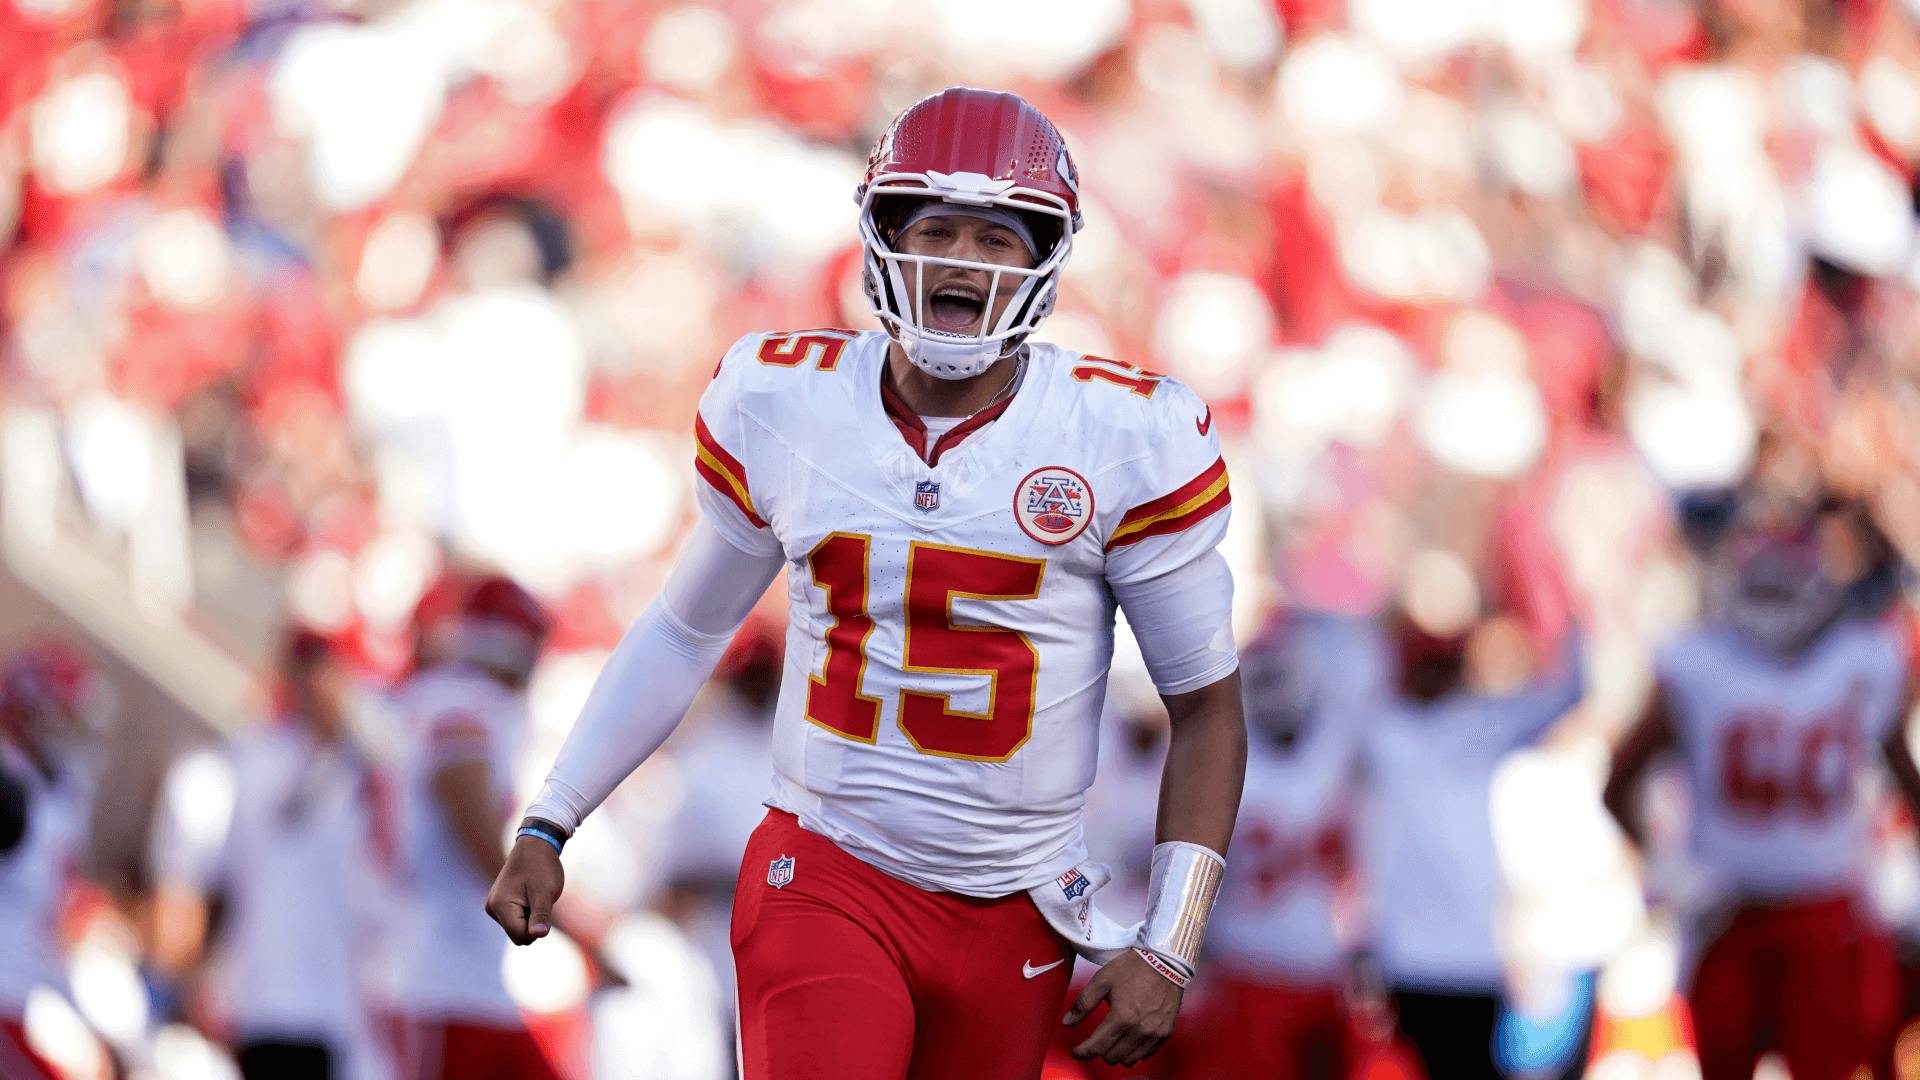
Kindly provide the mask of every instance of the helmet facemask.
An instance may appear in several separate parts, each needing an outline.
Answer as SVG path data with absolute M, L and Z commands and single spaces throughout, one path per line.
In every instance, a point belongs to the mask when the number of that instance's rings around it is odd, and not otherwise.
M 1057 296 L 1058 274 L 1071 252 L 1072 214 L 1062 200 L 1031 190 L 1012 190 L 1013 184 L 965 174 L 894 174 L 878 176 L 861 191 L 860 229 L 865 250 L 863 280 L 872 310 L 916 366 L 941 379 L 975 377 L 1015 350 L 1052 312 Z M 1033 230 L 1037 236 L 1052 240 L 1033 268 L 903 253 L 892 246 L 898 231 L 882 227 L 875 212 L 882 197 L 936 199 L 960 206 L 991 207 L 1043 220 L 1047 228 Z M 980 324 L 969 334 L 932 326 L 926 315 L 933 298 L 929 293 L 928 267 L 951 267 L 982 272 L 988 281 Z M 987 324 L 1001 295 L 1011 296 L 999 319 Z

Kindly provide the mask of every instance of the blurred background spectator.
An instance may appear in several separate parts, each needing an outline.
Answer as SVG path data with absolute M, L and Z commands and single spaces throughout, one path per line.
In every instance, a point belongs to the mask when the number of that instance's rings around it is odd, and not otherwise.
M 367 1001 L 377 929 L 386 914 L 378 857 L 392 856 L 379 777 L 345 725 L 351 702 L 350 674 L 324 638 L 306 629 L 293 629 L 282 644 L 273 714 L 221 750 L 184 754 L 171 766 L 155 816 L 151 866 L 154 879 L 151 966 L 163 998 L 206 1029 L 232 1040 L 243 1079 L 371 1080 L 384 1075 Z
M 546 767 L 603 657 L 656 589 L 690 516 L 690 412 L 723 347 L 745 330 L 871 324 L 858 288 L 852 192 L 873 134 L 913 99 L 959 81 L 1020 91 L 1060 124 L 1082 165 L 1088 219 L 1046 337 L 1179 375 L 1213 404 L 1240 494 L 1230 548 L 1246 637 L 1280 604 L 1362 618 L 1382 612 L 1410 576 L 1449 578 L 1502 606 L 1470 657 L 1476 693 L 1512 691 L 1577 623 L 1585 633 L 1587 699 L 1538 745 L 1509 754 L 1489 776 L 1500 960 L 1516 1011 L 1554 1015 L 1569 971 L 1599 969 L 1593 1074 L 1676 1077 L 1691 1067 L 1671 933 L 1647 915 L 1628 859 L 1598 804 L 1609 748 L 1646 696 L 1655 646 L 1698 611 L 1704 576 L 1683 535 L 1767 490 L 1838 500 L 1870 528 L 1828 552 L 1895 595 L 1920 547 L 1920 268 L 1913 236 L 1920 141 L 1920 4 L 1898 0 L 1130 0 L 786 0 L 0 0 L 0 595 L 0 631 L 76 627 L 108 663 L 123 700 L 85 869 L 98 886 L 69 928 L 72 1002 L 28 1009 L 27 1034 L 69 1075 L 216 1076 L 231 1065 L 135 974 L 160 945 L 146 833 L 171 758 L 267 715 L 256 691 L 288 623 L 311 628 L 368 687 L 405 673 L 441 576 L 486 566 L 524 582 L 555 614 L 554 634 L 530 685 L 531 741 L 510 781 L 524 795 Z M 756 787 L 766 692 L 747 644 L 734 675 L 568 848 L 569 921 L 594 947 L 559 938 L 508 959 L 505 988 L 567 1069 L 605 1076 L 726 1076 L 724 905 L 713 893 Z M 1156 705 L 1118 691 L 1098 802 L 1122 808 L 1154 769 Z M 1920 877 L 1904 815 L 1887 814 L 1875 894 L 1890 919 L 1920 922 Z M 388 766 L 409 732 L 372 692 L 352 695 L 353 745 Z M 170 810 L 219 821 L 233 790 L 201 781 L 163 786 Z

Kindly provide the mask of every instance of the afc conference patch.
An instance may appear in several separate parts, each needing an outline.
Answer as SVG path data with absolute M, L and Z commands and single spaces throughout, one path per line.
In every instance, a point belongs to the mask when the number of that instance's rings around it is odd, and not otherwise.
M 1050 547 L 1064 544 L 1078 537 L 1092 520 L 1094 501 L 1090 486 L 1078 473 L 1063 467 L 1051 466 L 1035 470 L 1022 479 L 1015 491 L 1013 509 L 1021 528 L 1031 538 Z
M 771 887 L 782 888 L 794 879 L 795 869 L 795 858 L 783 854 L 770 862 L 767 878 L 767 882 Z
M 1077 869 L 1070 869 L 1056 880 L 1066 901 L 1072 901 L 1085 894 L 1090 885 L 1090 880 Z
M 938 508 L 940 499 L 940 483 L 932 481 L 916 481 L 914 504 L 921 512 L 930 513 Z

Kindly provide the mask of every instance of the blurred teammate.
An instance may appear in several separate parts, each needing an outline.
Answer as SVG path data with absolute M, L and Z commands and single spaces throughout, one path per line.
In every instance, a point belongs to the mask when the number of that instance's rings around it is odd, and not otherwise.
M 1238 872 L 1225 883 L 1210 932 L 1208 955 L 1218 963 L 1193 1032 L 1182 1037 L 1180 1080 L 1232 1080 L 1256 1076 L 1287 1080 L 1342 1080 L 1349 1075 L 1351 1031 L 1343 999 L 1349 951 L 1335 929 L 1336 905 L 1350 878 L 1349 837 L 1352 795 L 1365 724 L 1377 706 L 1385 657 L 1371 624 L 1326 613 L 1289 610 L 1244 650 L 1242 671 L 1250 736 L 1247 783 L 1234 840 Z
M 819 331 L 747 336 L 725 354 L 695 418 L 701 520 L 661 595 L 625 638 L 600 678 L 495 886 L 490 909 L 518 943 L 544 934 L 562 880 L 556 849 L 589 811 L 669 734 L 750 606 L 785 566 L 792 612 L 774 733 L 772 810 L 752 838 L 737 886 L 732 924 L 745 1073 L 752 1080 L 1021 1077 L 1037 1072 L 1066 987 L 1073 943 L 1106 964 L 1070 1012 L 1077 1018 L 1105 999 L 1112 1010 L 1076 1053 L 1131 1065 L 1171 1033 L 1220 878 L 1241 785 L 1245 744 L 1230 627 L 1231 576 L 1215 548 L 1227 525 L 1228 487 L 1210 410 L 1182 385 L 1147 371 L 1029 341 L 1051 309 L 1079 216 L 1078 178 L 1054 125 L 1016 96 L 950 88 L 907 109 L 874 148 L 860 193 L 868 291 L 884 332 Z M 1172 719 L 1149 915 L 1142 929 L 1095 917 L 1086 904 L 1107 873 L 1085 862 L 1080 812 L 1092 776 L 1116 602 L 1126 613 Z
M 1501 879 L 1492 832 L 1491 797 L 1494 772 L 1508 754 L 1536 740 L 1580 700 L 1584 684 L 1577 639 L 1569 635 L 1557 660 L 1516 691 L 1489 694 L 1469 687 L 1468 650 L 1476 636 L 1504 634 L 1511 621 L 1496 615 L 1456 632 L 1424 627 L 1402 613 L 1390 621 L 1399 656 L 1396 694 L 1368 729 L 1363 758 L 1368 788 L 1361 829 L 1362 868 L 1370 892 L 1370 955 L 1389 994 L 1398 1028 L 1433 1077 L 1497 1077 L 1493 1039 L 1506 996 L 1506 971 L 1495 930 Z
M 59 1075 L 27 1046 L 23 1017 L 29 995 L 39 987 L 64 991 L 66 981 L 59 951 L 59 918 L 66 889 L 87 840 L 95 781 L 88 750 L 104 712 L 103 691 L 83 656 L 64 642 L 43 639 L 23 647 L 0 663 L 0 910 L 6 911 L 10 930 L 0 937 L 0 1076 L 10 1080 L 55 1080 Z
M 504 862 L 503 841 L 512 810 L 512 764 L 529 728 L 524 693 L 550 628 L 549 617 L 536 600 L 511 580 L 492 576 L 473 583 L 460 602 L 448 660 L 419 672 L 398 694 L 406 740 L 398 783 L 401 815 L 400 855 L 410 909 L 395 943 L 403 1028 L 396 1052 L 401 1080 L 539 1080 L 555 1073 L 521 1019 L 503 981 L 504 943 L 486 913 L 487 886 Z
M 1850 613 L 1841 581 L 1813 525 L 1742 527 L 1718 545 L 1713 561 L 1726 584 L 1707 621 L 1665 646 L 1656 660 L 1654 692 L 1639 723 L 1618 746 L 1605 805 L 1637 845 L 1646 835 L 1636 796 L 1643 776 L 1663 751 L 1678 751 L 1692 795 L 1687 852 L 1691 884 L 1685 891 L 1691 1007 L 1704 1080 L 1748 1080 L 1762 1054 L 1779 1049 L 1796 1080 L 1847 1078 L 1876 1060 L 1892 1020 L 1880 999 L 1894 978 L 1892 954 L 1861 916 L 1860 899 L 1870 852 L 1865 775 L 1883 762 L 1908 802 L 1920 806 L 1920 777 L 1907 750 L 1903 719 L 1912 708 L 1905 637 L 1894 624 Z
M 212 952 L 220 959 L 213 989 L 215 1014 L 236 1045 L 238 1064 L 245 1080 L 323 1080 L 370 1076 L 370 1029 L 359 985 L 373 922 L 366 904 L 373 875 L 369 799 L 372 767 L 346 734 L 351 677 L 322 636 L 299 628 L 289 633 L 280 658 L 278 715 L 240 737 L 217 758 L 189 754 L 168 775 L 168 802 L 184 804 L 161 816 L 153 844 L 159 887 L 155 951 L 163 969 L 180 976 L 200 964 L 215 900 L 223 913 Z M 219 830 L 195 829 L 189 799 L 209 797 L 212 769 L 226 775 L 232 791 L 231 812 Z

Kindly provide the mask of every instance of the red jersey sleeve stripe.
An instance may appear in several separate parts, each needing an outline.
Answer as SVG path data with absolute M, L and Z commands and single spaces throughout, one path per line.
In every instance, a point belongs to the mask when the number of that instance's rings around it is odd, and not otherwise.
M 1216 488 L 1211 490 L 1190 510 L 1140 522 L 1123 532 L 1117 530 L 1106 546 L 1108 550 L 1129 545 L 1151 537 L 1179 532 L 1199 523 L 1230 504 L 1231 498 L 1230 490 L 1223 475 Z
M 695 423 L 696 450 L 695 469 L 697 473 L 738 508 L 755 528 L 764 528 L 768 524 L 758 514 L 752 502 L 744 466 L 723 448 L 713 436 L 701 417 L 696 412 Z
M 1179 508 L 1210 488 L 1227 473 L 1223 458 L 1216 458 L 1215 462 L 1186 484 L 1165 495 L 1135 507 L 1124 514 L 1115 532 L 1126 530 L 1129 526 L 1144 520 L 1154 519 Z
M 1209 516 L 1230 502 L 1229 480 L 1223 459 L 1216 459 L 1215 463 L 1192 480 L 1170 493 L 1128 511 L 1117 525 L 1106 546 L 1108 550 L 1152 536 L 1179 531 Z

